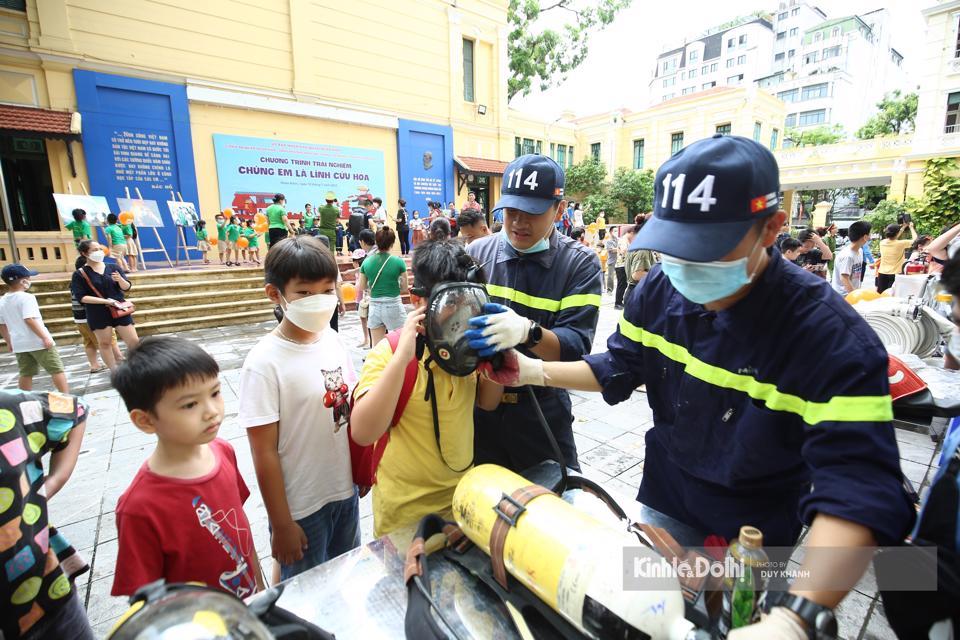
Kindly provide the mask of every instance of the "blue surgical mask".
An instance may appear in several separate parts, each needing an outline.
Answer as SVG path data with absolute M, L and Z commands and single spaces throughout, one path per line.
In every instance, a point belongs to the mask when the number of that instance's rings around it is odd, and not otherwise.
M 662 254 L 661 259 L 662 270 L 676 290 L 687 299 L 698 304 L 705 304 L 728 297 L 752 281 L 755 273 L 747 273 L 748 262 L 762 238 L 760 234 L 749 255 L 733 261 L 693 262 Z
M 543 237 L 530 247 L 525 249 L 521 249 L 513 244 L 510 239 L 505 226 L 501 231 L 504 241 L 512 247 L 516 252 L 523 254 L 533 254 L 545 251 L 549 248 L 549 236 L 554 232 L 554 228 L 552 225 L 547 235 Z

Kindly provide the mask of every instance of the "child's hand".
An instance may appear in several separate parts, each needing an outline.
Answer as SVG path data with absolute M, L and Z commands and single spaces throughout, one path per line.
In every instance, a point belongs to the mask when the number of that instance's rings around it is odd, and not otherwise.
M 51 336 L 49 334 L 44 337 L 42 342 L 45 349 L 48 349 L 53 347 L 55 343 Z
M 395 353 L 401 360 L 405 362 L 415 357 L 417 336 L 420 331 L 420 322 L 425 318 L 426 306 L 424 305 L 413 310 L 408 316 L 404 324 Z
M 296 522 L 291 520 L 289 524 L 274 528 L 272 532 L 271 545 L 272 557 L 282 565 L 288 566 L 303 559 L 303 550 L 308 547 L 307 539 L 301 527 Z

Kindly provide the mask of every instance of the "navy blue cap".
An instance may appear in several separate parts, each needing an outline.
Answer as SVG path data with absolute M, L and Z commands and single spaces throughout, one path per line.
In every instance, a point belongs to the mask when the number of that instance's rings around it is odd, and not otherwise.
M 715 261 L 730 253 L 739 243 L 756 221 L 777 212 L 780 204 L 779 169 L 775 158 L 769 149 L 748 138 L 718 134 L 711 138 L 699 140 L 680 150 L 659 168 L 655 181 L 654 214 L 637 234 L 630 249 L 649 249 L 681 259 L 698 262 Z
M 0 275 L 3 281 L 9 284 L 24 278 L 38 275 L 37 271 L 30 270 L 21 264 L 15 263 L 4 266 Z
M 538 154 L 526 154 L 515 159 L 505 168 L 501 184 L 501 196 L 492 211 L 511 207 L 530 214 L 542 214 L 564 199 L 565 174 L 562 168 L 551 158 Z

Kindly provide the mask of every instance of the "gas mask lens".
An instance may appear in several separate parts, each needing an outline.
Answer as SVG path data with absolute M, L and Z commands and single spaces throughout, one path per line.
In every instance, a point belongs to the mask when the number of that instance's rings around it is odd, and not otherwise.
M 471 374 L 476 370 L 480 360 L 476 351 L 469 346 L 469 341 L 464 334 L 469 328 L 469 319 L 483 314 L 483 305 L 490 301 L 484 287 L 480 284 L 456 282 L 442 284 L 435 288 L 431 294 L 425 321 L 426 325 L 426 339 L 434 360 L 440 368 L 452 375 L 464 377 Z

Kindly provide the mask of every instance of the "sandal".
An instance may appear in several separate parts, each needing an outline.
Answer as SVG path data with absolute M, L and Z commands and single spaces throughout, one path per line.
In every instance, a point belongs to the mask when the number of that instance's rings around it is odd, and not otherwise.
M 93 374 L 99 373 L 104 371 L 108 368 L 106 365 L 102 365 L 98 368 L 94 369 L 90 369 L 88 373 Z

